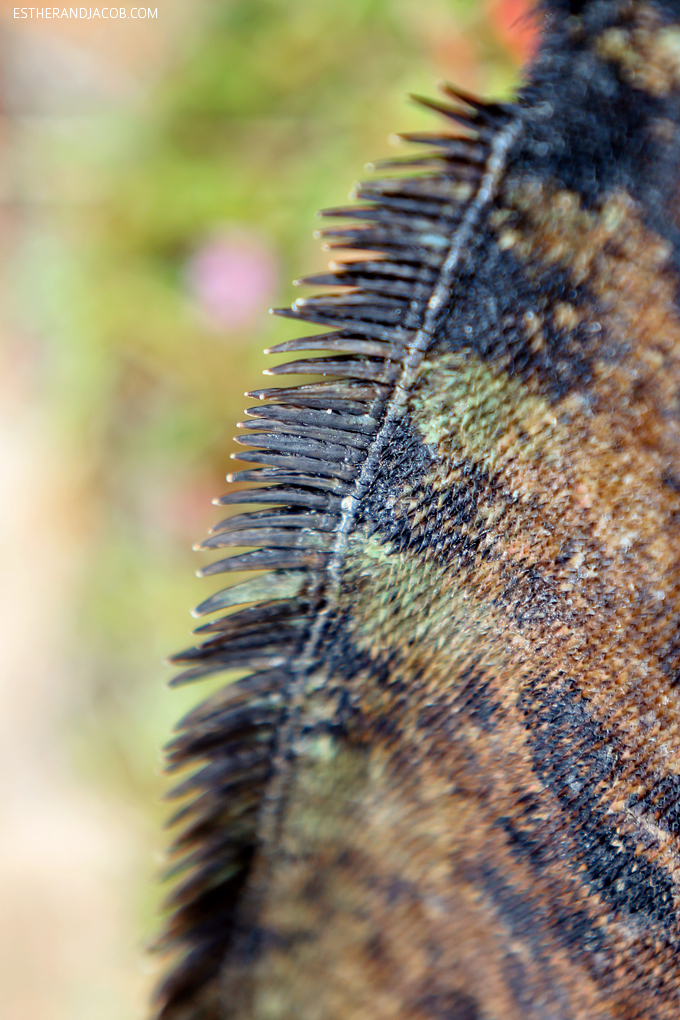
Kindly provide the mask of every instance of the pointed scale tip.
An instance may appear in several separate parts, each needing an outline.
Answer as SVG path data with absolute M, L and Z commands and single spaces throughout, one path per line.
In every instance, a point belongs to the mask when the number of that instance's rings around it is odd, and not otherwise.
M 451 83 L 444 79 L 441 79 L 436 82 L 436 88 L 445 95 L 456 100 L 464 102 L 473 109 L 481 109 L 486 105 L 482 99 Z
M 404 97 L 407 101 L 415 103 L 419 105 L 425 106 L 428 108 L 432 108 L 433 104 L 436 101 L 430 99 L 427 97 L 421 96 L 415 93 L 407 93 L 405 97 Z
M 456 110 L 445 104 L 418 94 L 410 93 L 408 97 L 410 101 L 425 108 L 458 121 L 463 114 L 463 109 Z

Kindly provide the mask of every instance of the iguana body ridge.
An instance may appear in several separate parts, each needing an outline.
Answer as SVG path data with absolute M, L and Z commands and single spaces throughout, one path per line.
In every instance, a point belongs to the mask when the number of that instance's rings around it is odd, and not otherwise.
M 680 2 L 589 1 L 545 4 L 543 44 L 515 105 L 485 104 L 451 90 L 441 112 L 461 125 L 457 135 L 410 136 L 431 146 L 411 176 L 377 178 L 357 190 L 363 205 L 329 211 L 350 223 L 324 232 L 331 247 L 371 252 L 306 282 L 346 289 L 297 301 L 288 315 L 333 329 L 273 350 L 324 352 L 271 371 L 329 376 L 332 380 L 256 392 L 243 459 L 258 465 L 230 477 L 263 488 L 234 490 L 219 502 L 265 507 L 221 522 L 203 547 L 258 547 L 216 562 L 203 572 L 268 570 L 206 599 L 199 615 L 244 607 L 198 629 L 204 643 L 175 658 L 187 666 L 180 681 L 228 668 L 253 671 L 187 716 L 170 751 L 173 764 L 200 766 L 179 790 L 194 797 L 179 813 L 187 826 L 176 847 L 189 875 L 175 895 L 167 939 L 184 953 L 160 994 L 162 1020 L 676 1020 L 680 1013 L 680 631 L 680 307 Z

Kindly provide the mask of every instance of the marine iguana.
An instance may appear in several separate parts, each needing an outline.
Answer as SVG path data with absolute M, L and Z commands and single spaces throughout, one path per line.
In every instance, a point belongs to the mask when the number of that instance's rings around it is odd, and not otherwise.
M 446 103 L 430 102 L 456 129 L 409 139 L 428 147 L 399 177 L 390 170 L 357 188 L 359 204 L 326 213 L 345 222 L 324 231 L 329 247 L 364 252 L 305 282 L 332 291 L 297 301 L 287 316 L 329 328 L 321 335 L 279 344 L 274 353 L 322 352 L 272 369 L 270 374 L 310 373 L 323 381 L 252 392 L 242 459 L 258 466 L 235 472 L 230 480 L 260 487 L 234 489 L 218 503 L 262 506 L 219 523 L 202 548 L 257 547 L 215 562 L 202 572 L 267 571 L 207 598 L 198 614 L 223 614 L 197 629 L 201 644 L 179 655 L 182 682 L 221 670 L 251 671 L 185 717 L 170 748 L 171 765 L 196 767 L 177 792 L 190 798 L 177 815 L 185 827 L 174 848 L 186 876 L 174 895 L 165 944 L 179 948 L 179 961 L 158 996 L 161 1020 L 677 1020 L 680 1014 L 680 306 L 680 0 L 544 0 L 542 43 L 515 104 L 486 103 L 448 87 Z

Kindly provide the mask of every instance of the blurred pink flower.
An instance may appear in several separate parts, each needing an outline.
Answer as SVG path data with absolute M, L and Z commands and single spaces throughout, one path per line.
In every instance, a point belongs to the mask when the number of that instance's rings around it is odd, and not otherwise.
M 266 310 L 275 292 L 278 273 L 277 259 L 271 248 L 260 238 L 250 233 L 233 231 L 206 240 L 189 259 L 186 269 L 188 286 L 204 317 L 214 329 L 235 330 L 250 326 L 261 313 Z

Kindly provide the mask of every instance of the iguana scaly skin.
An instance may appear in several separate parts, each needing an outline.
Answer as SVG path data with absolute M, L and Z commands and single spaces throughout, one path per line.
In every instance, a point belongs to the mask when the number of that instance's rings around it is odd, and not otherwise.
M 184 720 L 170 754 L 173 763 L 201 765 L 183 787 L 188 828 L 177 844 L 190 872 L 176 896 L 167 939 L 184 953 L 160 995 L 162 1020 L 676 1020 L 680 1004 L 680 0 L 588 0 L 545 4 L 543 46 L 515 105 L 489 105 L 452 91 L 441 113 L 462 125 L 457 134 L 411 138 L 431 145 L 411 176 L 378 178 L 358 189 L 361 205 L 330 212 L 351 222 L 326 232 L 331 246 L 377 253 L 307 282 L 350 288 L 297 302 L 289 315 L 337 330 L 275 349 L 327 353 L 273 370 L 335 377 L 296 388 L 257 391 L 243 458 L 261 466 L 232 476 L 267 487 L 231 492 L 221 503 L 259 502 L 265 509 L 226 519 L 203 546 L 258 546 L 203 571 L 269 570 L 206 600 L 199 613 L 247 606 L 199 629 L 205 643 L 181 655 L 185 680 L 221 669 L 253 670 Z

